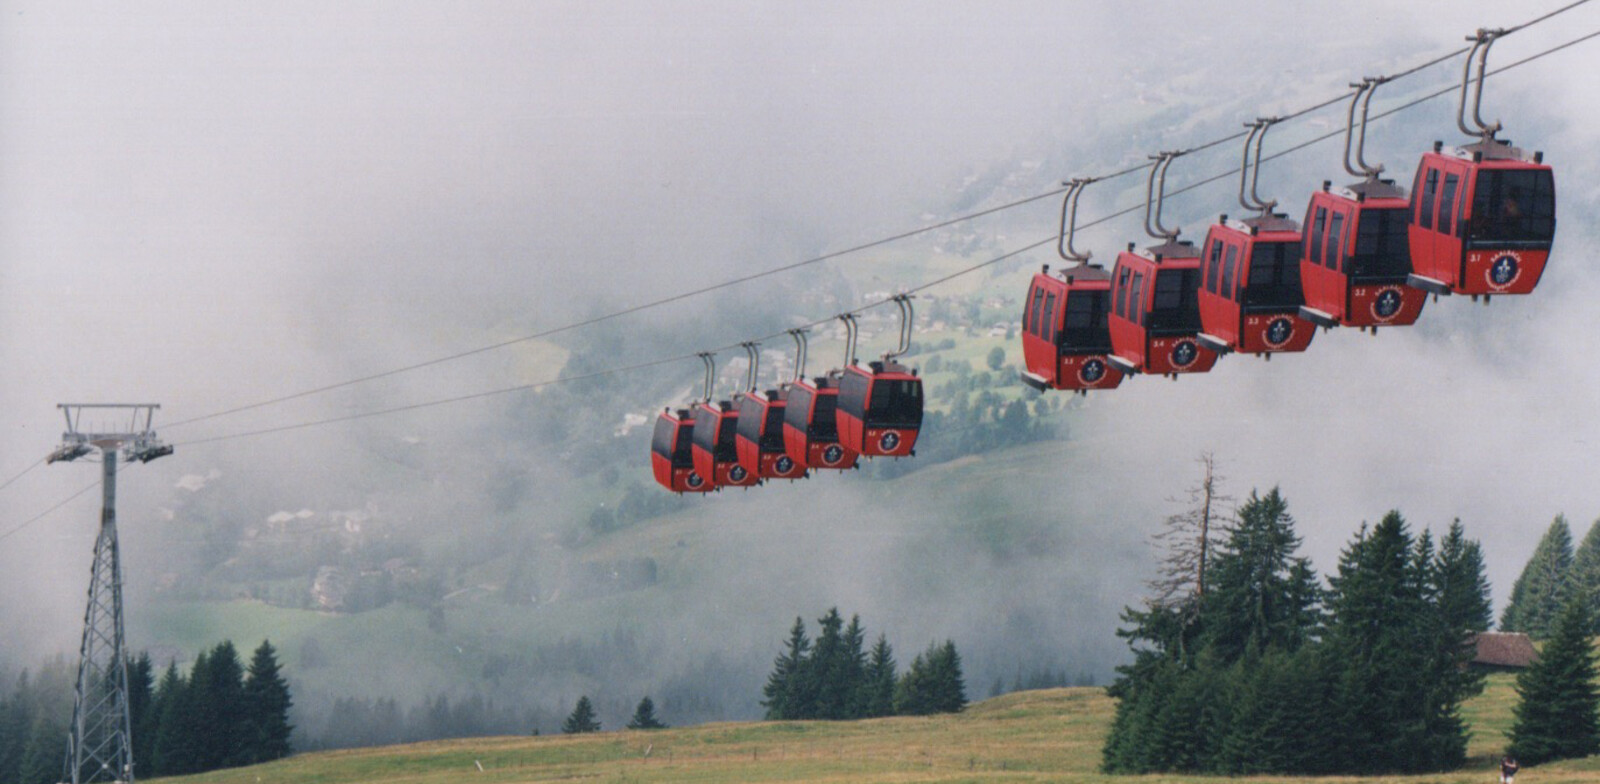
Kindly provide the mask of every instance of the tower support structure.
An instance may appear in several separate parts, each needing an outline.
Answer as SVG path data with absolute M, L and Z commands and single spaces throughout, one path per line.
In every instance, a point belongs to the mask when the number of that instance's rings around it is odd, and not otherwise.
M 72 461 L 98 451 L 102 468 L 103 502 L 88 591 L 64 778 L 72 784 L 95 782 L 133 783 L 134 767 L 122 596 L 122 580 L 116 514 L 116 482 L 120 456 L 142 463 L 172 453 L 172 447 L 159 441 L 151 427 L 156 404 L 61 404 L 68 424 L 61 446 L 47 458 L 47 462 Z M 97 431 L 84 430 L 84 413 L 94 416 L 112 414 L 116 425 L 128 424 L 126 428 Z

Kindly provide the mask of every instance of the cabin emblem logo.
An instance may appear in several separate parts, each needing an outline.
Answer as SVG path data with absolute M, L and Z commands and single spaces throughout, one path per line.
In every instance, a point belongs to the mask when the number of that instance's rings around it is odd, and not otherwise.
M 1080 368 L 1078 375 L 1080 382 L 1088 384 L 1095 384 L 1105 376 L 1106 370 L 1105 362 L 1097 358 L 1087 360 Z
M 1489 266 L 1487 272 L 1487 280 L 1492 288 L 1501 289 L 1509 287 L 1518 277 L 1520 270 L 1519 259 L 1513 254 L 1505 254 L 1494 259 Z
M 1193 340 L 1185 339 L 1174 345 L 1170 356 L 1173 365 L 1181 368 L 1191 366 L 1198 357 L 1198 346 Z
M 1280 348 L 1292 338 L 1294 330 L 1292 321 L 1286 317 L 1279 317 L 1271 320 L 1263 334 L 1263 338 L 1269 347 Z
M 879 438 L 879 446 L 882 451 L 891 452 L 898 447 L 901 441 L 899 434 L 895 431 L 887 431 Z
M 1399 313 L 1403 300 L 1401 293 L 1398 288 L 1391 286 L 1380 291 L 1374 299 L 1371 308 L 1372 314 L 1377 318 L 1384 321 L 1392 319 Z

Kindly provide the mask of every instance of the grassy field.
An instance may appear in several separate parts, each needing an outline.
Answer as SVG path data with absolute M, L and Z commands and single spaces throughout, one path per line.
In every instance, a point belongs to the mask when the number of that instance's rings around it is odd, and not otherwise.
M 1020 692 L 977 703 L 960 715 L 844 722 L 773 722 L 709 725 L 652 732 L 623 731 L 574 736 L 484 738 L 302 755 L 267 765 L 183 778 L 185 784 L 292 782 L 339 784 L 566 781 L 629 782 L 866 782 L 1216 781 L 1216 777 L 1178 776 L 1113 777 L 1098 773 L 1099 753 L 1115 704 L 1097 687 Z M 1382 780 L 1479 783 L 1492 781 L 1515 699 L 1509 675 L 1496 675 L 1483 695 L 1468 704 L 1466 714 L 1473 729 L 1469 764 L 1459 771 Z M 1545 765 L 1522 773 L 1521 782 L 1600 782 L 1600 759 Z M 1259 777 L 1255 781 L 1305 781 L 1309 779 Z

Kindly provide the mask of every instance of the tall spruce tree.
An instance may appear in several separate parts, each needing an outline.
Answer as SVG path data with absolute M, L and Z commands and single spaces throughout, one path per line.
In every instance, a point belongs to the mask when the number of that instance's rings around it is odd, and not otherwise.
M 808 666 L 802 668 L 807 674 L 807 678 L 814 686 L 813 698 L 809 703 L 798 706 L 793 718 L 818 719 L 846 719 L 850 699 L 853 693 L 847 682 L 846 661 L 848 657 L 843 635 L 843 621 L 836 606 L 818 620 L 819 628 L 812 656 L 807 660 Z
M 253 653 L 243 684 L 244 719 L 241 731 L 242 747 L 237 759 L 240 764 L 255 764 L 288 756 L 292 752 L 291 739 L 293 728 L 289 721 L 289 710 L 293 704 L 288 684 L 282 675 L 275 648 L 266 639 Z
M 19 781 L 23 755 L 31 723 L 30 714 L 19 691 L 8 694 L 0 694 L 0 781 Z
M 1570 597 L 1554 628 L 1552 637 L 1542 650 L 1540 659 L 1518 674 L 1516 689 L 1521 700 L 1514 710 L 1516 719 L 1510 734 L 1510 753 L 1523 763 L 1531 765 L 1557 759 L 1584 757 L 1600 751 L 1600 696 L 1595 687 L 1596 663 L 1589 632 L 1592 624 L 1585 596 L 1575 595 Z
M 35 717 L 30 727 L 20 763 L 18 784 L 53 784 L 59 781 L 63 770 L 63 762 L 66 758 L 68 729 L 65 723 L 49 715 L 42 714 Z
M 951 713 L 963 711 L 967 703 L 964 677 L 960 656 L 952 640 L 948 640 L 936 649 L 930 649 L 928 660 L 932 690 L 932 707 L 935 712 Z
M 811 644 L 807 637 L 803 618 L 797 616 L 789 637 L 786 650 L 775 659 L 774 667 L 763 690 L 762 706 L 766 709 L 766 719 L 779 720 L 802 718 L 798 713 L 809 705 L 811 688 L 808 682 L 809 668 L 807 664 Z
M 1328 653 L 1340 665 L 1333 699 L 1337 706 L 1333 739 L 1358 772 L 1416 772 L 1443 769 L 1459 765 L 1465 750 L 1465 727 L 1459 719 L 1460 690 L 1453 680 L 1441 679 L 1441 672 L 1454 664 L 1455 647 L 1440 645 L 1438 608 L 1432 601 L 1434 554 L 1430 536 L 1414 540 L 1399 512 L 1391 511 L 1369 531 L 1364 529 L 1342 555 L 1337 577 L 1330 579 Z
M 1449 628 L 1468 634 L 1487 631 L 1493 623 L 1491 592 L 1481 547 L 1478 542 L 1466 538 L 1464 527 L 1459 518 L 1453 521 L 1439 548 L 1439 560 L 1436 572 L 1438 581 L 1438 597 L 1441 614 Z
M 1592 603 L 1600 594 L 1600 520 L 1596 520 L 1591 526 L 1576 551 L 1569 575 L 1568 585 L 1577 594 L 1590 597 Z M 1591 629 L 1591 635 L 1600 635 L 1600 611 L 1591 612 L 1591 620 L 1594 625 Z
M 636 707 L 636 711 L 626 727 L 635 730 L 648 730 L 665 729 L 667 725 L 659 721 L 655 715 L 653 702 L 649 696 L 644 696 Z
M 1272 648 L 1293 653 L 1314 634 L 1319 618 L 1317 607 L 1320 591 L 1308 561 L 1296 555 L 1300 542 L 1286 501 L 1275 487 L 1264 497 L 1253 492 L 1239 510 L 1213 562 L 1211 588 L 1202 605 L 1202 624 L 1205 646 L 1221 665 L 1231 664 L 1249 652 L 1259 655 Z
M 163 776 L 185 775 L 206 770 L 207 751 L 203 747 L 207 731 L 206 722 L 211 718 L 203 703 L 203 690 L 196 686 L 196 682 L 206 677 L 209 670 L 209 653 L 200 652 L 187 679 L 179 675 L 175 664 L 170 666 L 157 689 L 155 702 L 160 704 L 159 725 L 153 757 L 156 770 Z
M 594 733 L 601 731 L 601 724 L 588 697 L 584 695 L 578 699 L 573 711 L 562 724 L 562 732 L 568 734 Z
M 211 650 L 207 666 L 201 675 L 197 664 L 197 673 L 191 675 L 192 686 L 197 688 L 197 709 L 205 718 L 205 723 L 200 726 L 203 752 L 200 770 L 204 771 L 242 764 L 241 755 L 246 746 L 244 734 L 246 713 L 243 685 L 244 670 L 236 648 L 230 640 L 223 640 Z
M 1548 636 L 1565 602 L 1574 554 L 1570 529 L 1564 516 L 1558 515 L 1539 542 L 1520 576 L 1513 585 L 1510 599 L 1502 615 L 1500 626 L 1503 631 L 1523 632 L 1538 640 Z
M 880 635 L 871 652 L 864 681 L 862 685 L 864 712 L 864 717 L 883 717 L 894 714 L 894 697 L 896 682 L 896 665 L 891 647 L 884 636 Z
M 147 651 L 127 663 L 128 703 L 131 738 L 131 753 L 136 777 L 152 772 L 149 763 L 152 759 L 158 718 L 154 709 L 154 685 L 153 663 Z

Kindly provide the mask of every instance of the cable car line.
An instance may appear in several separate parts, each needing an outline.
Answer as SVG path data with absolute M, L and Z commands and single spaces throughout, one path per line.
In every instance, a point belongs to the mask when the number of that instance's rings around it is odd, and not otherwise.
M 173 446 L 185 446 L 268 434 L 415 410 L 515 392 L 532 390 L 567 382 L 623 373 L 665 364 L 696 359 L 703 353 L 717 353 L 739 349 L 746 343 L 758 343 L 783 337 L 793 329 L 811 329 L 833 323 L 839 316 L 834 315 L 763 336 L 737 341 L 710 349 L 686 353 L 635 365 L 419 403 L 231 434 L 175 442 Z M 919 293 L 1057 241 L 1058 235 L 1053 235 L 907 289 L 896 295 L 865 304 L 843 313 L 853 315 L 882 306 L 893 304 L 898 296 Z M 1460 85 L 1453 85 L 1372 115 L 1371 119 L 1381 119 L 1456 91 Z M 1495 75 L 1600 35 L 1598 31 L 1491 71 L 1488 75 Z M 1339 129 L 1260 158 L 1269 161 L 1343 135 L 1345 130 Z M 1240 169 L 1236 167 L 1169 191 L 1169 196 L 1185 193 L 1238 174 Z M 1080 224 L 1078 228 L 1087 228 L 1144 210 L 1147 206 L 1140 203 Z M 1143 164 L 1100 179 L 1105 179 L 1148 168 L 1151 164 Z M 1063 188 L 1053 192 L 1058 195 L 1067 189 Z
M 590 326 L 694 297 L 761 279 L 888 244 L 960 223 L 994 214 L 1062 194 L 1067 189 L 1063 186 L 1036 195 L 955 217 L 939 222 L 745 276 L 633 306 L 628 308 L 534 333 L 413 364 L 182 420 L 164 426 L 169 429 L 278 404 L 438 365 L 518 344 Z M 1450 52 L 1390 76 L 1389 80 L 1397 80 L 1442 63 L 1468 51 L 1469 47 Z M 1502 34 L 1509 34 L 1540 23 L 1591 1 L 1577 0 L 1570 4 L 1508 29 Z M 1294 119 L 1341 102 L 1350 95 L 1346 93 L 1280 117 L 1280 121 Z M 1239 132 L 1189 148 L 1184 152 L 1196 152 L 1243 138 L 1247 132 Z M 1113 179 L 1144 170 L 1153 164 L 1145 163 L 1104 175 L 1098 179 Z
M 1044 193 L 805 260 L 527 336 L 396 369 L 169 424 L 168 428 L 191 424 L 387 377 L 598 323 L 885 244 L 1065 193 L 1066 186 Z M 634 365 L 431 401 L 244 432 L 194 439 L 174 445 L 194 445 L 263 435 L 414 410 L 552 386 L 556 384 L 611 375 L 696 358 L 700 351 Z M 920 292 L 1058 241 L 1059 235 L 1054 235 L 906 290 L 898 296 Z M 1600 36 L 1600 29 L 1492 70 L 1479 77 L 1497 75 Z M 0 535 L 1 542 L 93 489 L 97 481 Z M 1381 119 L 1458 90 L 1457 84 L 1372 115 L 1372 119 Z M 1266 162 L 1344 134 L 1338 129 L 1260 158 Z M 1386 78 L 1387 82 L 1408 76 L 1469 51 L 1468 46 Z M 1580 0 L 1504 31 L 1501 36 L 1519 31 L 1591 1 Z M 1173 190 L 1170 195 L 1178 195 L 1240 173 L 1238 167 Z M 1089 227 L 1145 209 L 1146 205 L 1135 205 L 1084 223 L 1079 228 Z M 1352 96 L 1348 93 L 1277 119 L 1289 120 L 1338 103 Z M 1199 151 L 1247 136 L 1246 130 L 1186 150 Z M 1155 164 L 1146 163 L 1096 178 L 1111 179 L 1140 171 Z M 897 301 L 895 296 L 860 306 L 848 313 L 854 314 Z M 0 485 L 3 491 L 38 467 L 40 460 Z M 747 343 L 782 337 L 787 331 L 722 347 L 715 351 L 731 350 Z M 800 328 L 812 328 L 833 322 L 838 317 L 828 317 Z

